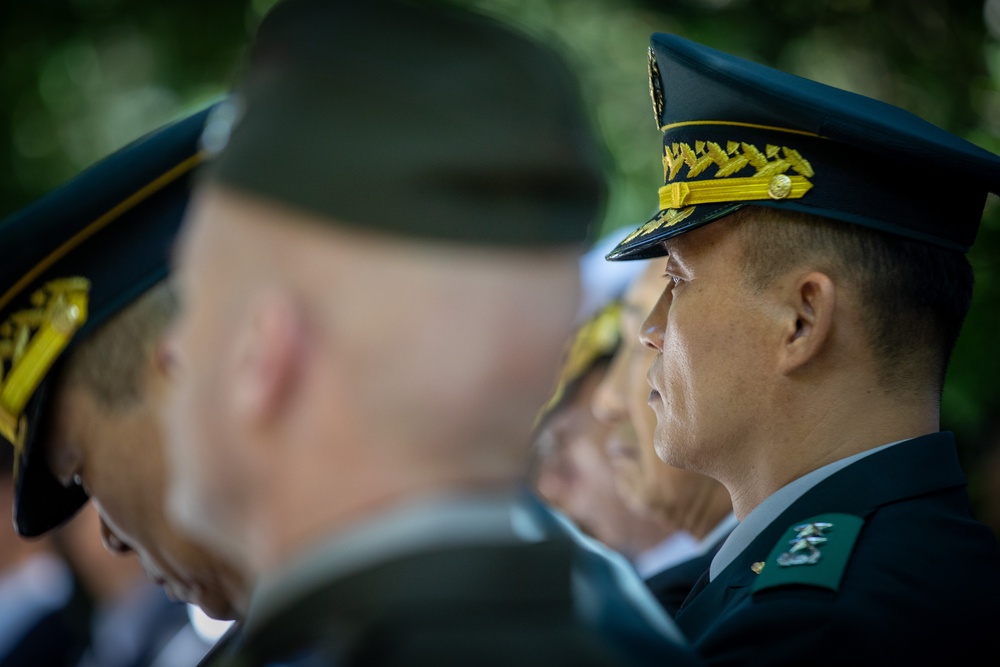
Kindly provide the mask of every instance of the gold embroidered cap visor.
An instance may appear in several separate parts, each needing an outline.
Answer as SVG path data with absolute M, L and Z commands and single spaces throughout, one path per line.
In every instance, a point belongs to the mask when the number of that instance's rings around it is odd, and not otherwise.
M 198 145 L 208 108 L 143 137 L 101 161 L 27 207 L 0 222 L 0 347 L 0 437 L 15 449 L 14 524 L 20 536 L 36 537 L 68 520 L 88 500 L 84 490 L 75 484 L 65 487 L 51 474 L 42 444 L 51 421 L 50 402 L 56 389 L 61 364 L 74 346 L 167 275 L 171 248 L 182 220 L 190 192 L 193 170 L 203 160 Z
M 988 192 L 1000 191 L 1000 158 L 897 107 L 741 59 L 673 35 L 653 34 L 649 54 L 650 93 L 657 125 L 663 133 L 663 186 L 659 188 L 657 214 L 625 238 L 606 257 L 610 260 L 644 259 L 666 254 L 663 241 L 752 205 L 801 211 L 965 252 L 973 244 Z

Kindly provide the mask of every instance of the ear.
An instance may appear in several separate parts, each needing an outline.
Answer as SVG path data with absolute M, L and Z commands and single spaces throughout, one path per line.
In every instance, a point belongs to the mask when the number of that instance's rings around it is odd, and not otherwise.
M 814 271 L 799 276 L 789 287 L 785 295 L 785 318 L 783 323 L 782 346 L 779 359 L 780 369 L 785 375 L 791 374 L 814 360 L 830 342 L 837 303 L 837 288 L 829 276 L 821 272 Z
M 303 346 L 303 318 L 294 300 L 287 294 L 277 290 L 263 292 L 250 302 L 244 322 L 234 341 L 230 404 L 237 419 L 250 423 L 263 424 L 273 420 L 285 405 L 299 375 Z

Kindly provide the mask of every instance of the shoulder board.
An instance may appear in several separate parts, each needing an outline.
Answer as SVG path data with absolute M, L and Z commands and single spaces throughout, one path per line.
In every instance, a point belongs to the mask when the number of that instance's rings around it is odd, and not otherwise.
M 798 521 L 789 528 L 773 549 L 765 562 L 755 569 L 758 573 L 752 588 L 753 593 L 766 589 L 788 585 L 802 585 L 827 588 L 838 591 L 843 573 L 864 522 L 862 518 L 848 514 L 829 513 Z

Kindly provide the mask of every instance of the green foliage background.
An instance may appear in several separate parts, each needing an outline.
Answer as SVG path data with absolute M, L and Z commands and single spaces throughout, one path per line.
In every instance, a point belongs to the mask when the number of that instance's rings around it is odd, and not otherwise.
M 579 66 L 596 123 L 606 138 L 612 160 L 613 190 L 604 230 L 639 224 L 654 210 L 659 183 L 659 134 L 655 127 L 647 91 L 646 49 L 651 31 L 672 32 L 754 60 L 902 106 L 990 150 L 1000 153 L 1000 0 L 590 0 L 454 0 L 520 23 L 536 35 L 560 45 Z M 239 69 L 243 50 L 257 23 L 275 0 L 12 0 L 0 6 L 0 217 L 12 212 L 129 141 L 224 94 Z M 977 272 L 977 289 L 972 311 L 954 356 L 942 402 L 943 427 L 959 435 L 975 500 L 983 506 L 983 516 L 1000 528 L 1000 485 L 987 475 L 1000 442 L 1000 352 L 996 342 L 1000 312 L 1000 207 L 991 195 L 977 244 L 970 256 Z M 934 164 L 913 165 L 913 196 L 948 196 L 934 189 Z

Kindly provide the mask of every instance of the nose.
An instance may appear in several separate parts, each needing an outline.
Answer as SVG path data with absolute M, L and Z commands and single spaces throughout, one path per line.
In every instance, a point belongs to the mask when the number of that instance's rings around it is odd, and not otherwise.
M 595 390 L 592 402 L 592 410 L 595 417 L 604 424 L 613 424 L 618 423 L 628 418 L 626 399 L 629 360 L 632 355 L 630 341 L 625 340 L 620 344 L 604 376 Z
M 663 340 L 667 316 L 672 300 L 672 282 L 664 290 L 640 327 L 639 338 L 644 345 L 659 352 L 663 352 Z
M 100 519 L 100 527 L 102 540 L 106 549 L 110 552 L 117 555 L 123 555 L 133 552 L 132 548 L 119 538 L 107 525 L 103 519 Z

